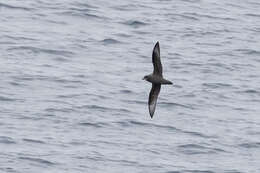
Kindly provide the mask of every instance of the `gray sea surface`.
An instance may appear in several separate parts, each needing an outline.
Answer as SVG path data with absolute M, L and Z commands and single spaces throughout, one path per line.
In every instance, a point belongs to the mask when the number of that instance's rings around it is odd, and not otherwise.
M 0 0 L 0 172 L 7 173 L 105 173 L 260 173 L 260 2 L 256 0 L 151 0 L 136 1 L 116 0 L 110 1 L 96 0 Z M 147 105 L 151 84 L 141 79 L 153 71 L 151 55 L 153 47 L 156 41 L 160 41 L 161 55 L 165 78 L 173 82 L 174 86 L 162 86 L 154 117 L 150 118 Z

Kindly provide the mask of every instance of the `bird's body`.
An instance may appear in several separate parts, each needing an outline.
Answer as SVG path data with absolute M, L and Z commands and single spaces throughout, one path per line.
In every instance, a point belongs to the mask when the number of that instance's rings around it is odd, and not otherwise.
M 162 84 L 167 85 L 168 84 L 172 84 L 172 82 L 168 80 L 167 80 L 162 77 L 158 75 L 151 74 L 147 76 L 147 81 L 150 82 L 154 84 Z
M 152 59 L 154 70 L 152 74 L 146 76 L 145 75 L 143 79 L 148 81 L 152 83 L 152 88 L 150 92 L 148 102 L 149 112 L 152 119 L 156 106 L 157 99 L 160 91 L 161 85 L 173 84 L 172 83 L 172 82 L 163 78 L 162 71 L 163 71 L 162 68 L 160 57 L 160 51 L 159 42 L 157 42 L 153 50 Z

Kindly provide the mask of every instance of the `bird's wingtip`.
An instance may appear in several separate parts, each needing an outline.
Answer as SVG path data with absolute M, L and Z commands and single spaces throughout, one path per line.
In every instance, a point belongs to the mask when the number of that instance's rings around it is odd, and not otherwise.
M 160 50 L 159 41 L 157 41 L 154 47 L 153 53 L 154 52 L 158 52 L 159 54 Z
M 149 113 L 152 120 L 154 112 L 151 111 L 149 107 Z

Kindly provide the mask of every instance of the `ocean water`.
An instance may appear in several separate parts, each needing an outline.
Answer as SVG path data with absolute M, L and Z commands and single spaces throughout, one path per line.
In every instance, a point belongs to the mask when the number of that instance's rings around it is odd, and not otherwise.
M 28 0 L 24 1 L 14 0 L 0 1 L 0 172 L 7 173 L 81 173 L 85 172 L 134 173 L 260 173 L 260 167 L 260 2 L 256 0 L 207 0 L 150 0 L 136 1 L 116 0 L 112 1 L 98 0 L 87 1 L 81 0 Z M 165 78 L 173 82 L 174 86 L 162 86 L 154 117 L 150 119 L 147 102 L 151 84 L 141 79 L 153 71 L 151 55 L 155 42 L 160 41 L 161 55 Z

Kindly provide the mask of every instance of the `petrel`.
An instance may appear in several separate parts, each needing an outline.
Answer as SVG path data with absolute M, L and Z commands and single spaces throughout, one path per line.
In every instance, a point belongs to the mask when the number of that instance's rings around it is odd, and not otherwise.
M 160 58 L 160 51 L 159 42 L 157 42 L 154 47 L 152 55 L 152 60 L 154 69 L 152 74 L 144 76 L 143 80 L 145 80 L 152 83 L 152 87 L 150 92 L 149 97 L 148 103 L 149 111 L 151 118 L 153 118 L 153 115 L 155 111 L 157 99 L 160 91 L 161 85 L 172 84 L 172 82 L 163 78 L 162 72 L 163 70 Z

